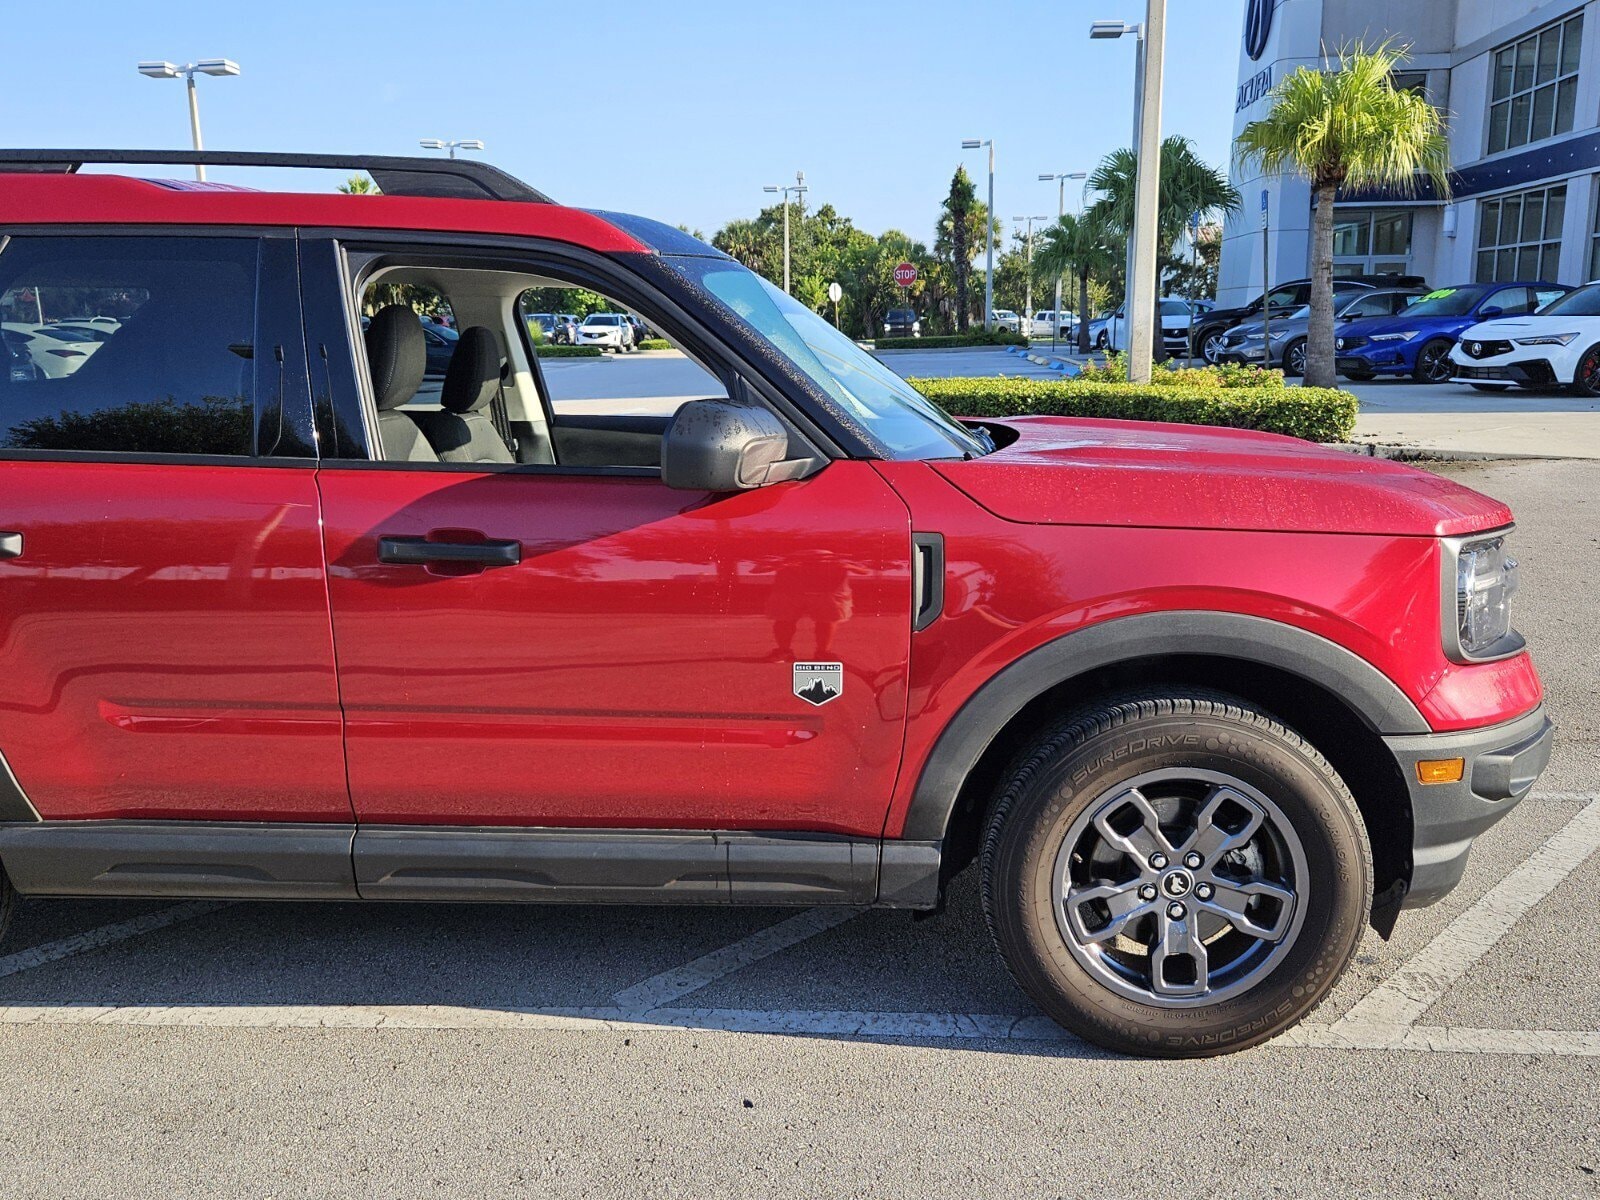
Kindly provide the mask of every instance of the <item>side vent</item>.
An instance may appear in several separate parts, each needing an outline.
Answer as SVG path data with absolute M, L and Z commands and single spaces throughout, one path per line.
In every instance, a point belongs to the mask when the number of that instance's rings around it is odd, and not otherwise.
M 913 630 L 921 631 L 941 615 L 944 599 L 945 571 L 944 538 L 940 533 L 914 533 L 912 565 L 913 585 Z

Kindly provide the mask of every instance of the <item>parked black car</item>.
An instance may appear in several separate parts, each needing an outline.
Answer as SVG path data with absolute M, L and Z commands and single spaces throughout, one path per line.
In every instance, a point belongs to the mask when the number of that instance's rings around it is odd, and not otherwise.
M 1260 319 L 1264 309 L 1269 318 L 1284 317 L 1310 302 L 1311 283 L 1310 279 L 1299 279 L 1278 285 L 1246 306 L 1233 308 L 1217 308 L 1196 319 L 1190 355 L 1212 364 L 1220 363 L 1224 348 L 1224 333 L 1234 326 Z M 1336 278 L 1333 282 L 1335 296 L 1352 291 L 1379 288 L 1426 288 L 1425 282 L 1421 276 L 1393 274 L 1363 274 Z

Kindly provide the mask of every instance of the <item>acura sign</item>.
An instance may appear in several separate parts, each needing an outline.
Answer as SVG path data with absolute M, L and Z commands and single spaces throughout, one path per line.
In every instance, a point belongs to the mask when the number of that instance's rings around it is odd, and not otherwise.
M 1244 44 L 1246 52 L 1252 61 L 1259 60 L 1266 49 L 1277 0 L 1248 0 L 1244 26 Z

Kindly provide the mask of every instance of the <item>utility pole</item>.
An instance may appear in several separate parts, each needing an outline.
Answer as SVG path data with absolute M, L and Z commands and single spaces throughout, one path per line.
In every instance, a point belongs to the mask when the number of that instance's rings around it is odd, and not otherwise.
M 1034 223 L 1048 220 L 1047 216 L 1019 216 L 1011 218 L 1016 222 L 1025 222 L 1025 255 L 1026 267 L 1024 311 L 1019 318 L 1019 333 L 1023 333 L 1021 321 L 1025 320 L 1029 322 L 1028 332 L 1024 336 L 1032 337 L 1032 260 Z M 1055 337 L 1055 329 L 1059 319 L 1059 310 L 1052 320 L 1052 342 Z M 1059 277 L 1056 285 L 1059 290 Z
M 783 268 L 783 289 L 786 295 L 791 293 L 791 272 L 790 195 L 802 196 L 808 189 L 804 182 L 804 171 L 796 171 L 796 184 L 790 185 L 764 185 L 763 192 L 783 195 L 784 239 Z
M 994 198 L 995 166 L 995 153 L 993 139 L 966 139 L 961 142 L 963 149 L 988 148 L 988 198 L 984 236 L 986 251 L 985 311 L 984 326 L 987 331 L 992 331 L 994 322 L 993 305 L 993 279 L 994 273 L 993 250 L 994 246 L 993 223 L 995 219 Z

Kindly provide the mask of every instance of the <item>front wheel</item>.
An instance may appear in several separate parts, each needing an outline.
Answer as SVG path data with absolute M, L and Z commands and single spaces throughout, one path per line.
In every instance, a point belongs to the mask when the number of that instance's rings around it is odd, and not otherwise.
M 1257 1045 L 1296 1023 L 1328 993 L 1355 953 L 1370 906 L 1371 853 L 1354 799 L 1318 750 L 1261 709 L 1219 692 L 1173 689 L 1112 700 L 1080 712 L 1045 733 L 1017 759 L 988 820 L 982 852 L 984 910 L 992 935 L 1017 984 L 1047 1013 L 1077 1035 L 1117 1051 L 1169 1057 L 1209 1056 Z
M 1450 340 L 1436 338 L 1424 344 L 1418 352 L 1413 377 L 1419 382 L 1434 384 L 1447 382 L 1454 376 L 1455 368 L 1448 355 L 1453 344 Z
M 1572 390 L 1578 394 L 1591 397 L 1600 396 L 1600 343 L 1589 348 L 1581 357 L 1575 369 Z
M 1303 377 L 1305 373 L 1306 359 L 1306 339 L 1296 339 L 1287 346 L 1284 352 L 1283 361 L 1285 374 L 1291 377 Z
M 1225 350 L 1225 330 L 1213 329 L 1204 332 L 1200 339 L 1200 355 L 1208 365 L 1215 366 L 1221 364 L 1221 357 Z

